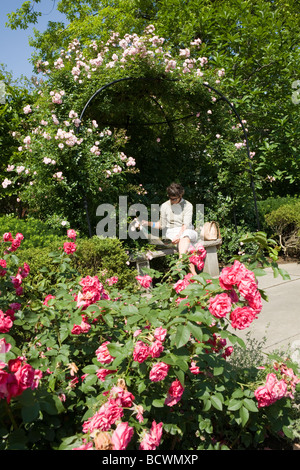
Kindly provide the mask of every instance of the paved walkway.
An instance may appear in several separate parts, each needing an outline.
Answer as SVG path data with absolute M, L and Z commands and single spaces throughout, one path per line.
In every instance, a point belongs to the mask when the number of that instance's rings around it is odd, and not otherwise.
M 270 268 L 265 269 L 266 275 L 258 277 L 258 287 L 264 290 L 268 297 L 268 301 L 263 301 L 263 307 L 257 319 L 245 330 L 235 330 L 236 335 L 245 340 L 247 332 L 251 332 L 251 337 L 260 342 L 264 343 L 263 351 L 268 352 L 287 350 L 292 347 L 293 359 L 300 364 L 300 263 L 292 262 L 294 263 L 279 264 L 279 267 L 287 271 L 290 276 L 291 280 L 284 280 L 280 275 L 274 279 L 273 270 Z M 267 341 L 263 341 L 265 337 Z

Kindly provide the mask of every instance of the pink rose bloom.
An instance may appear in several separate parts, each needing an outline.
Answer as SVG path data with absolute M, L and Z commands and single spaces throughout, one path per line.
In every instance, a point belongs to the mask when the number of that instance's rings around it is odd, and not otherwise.
M 225 293 L 221 293 L 223 294 L 218 294 L 214 297 L 210 297 L 209 302 L 209 306 L 208 308 L 210 312 L 214 317 L 219 318 L 225 317 L 230 311 L 232 305 L 230 297 Z
M 2 268 L 6 268 L 7 267 L 7 263 L 6 260 L 2 259 L 0 259 L 0 265 Z
M 111 374 L 116 372 L 116 370 L 110 370 L 102 368 L 97 370 L 96 373 L 97 376 L 100 381 L 104 382 L 107 375 Z
M 141 443 L 140 442 L 139 450 L 155 450 L 160 443 L 161 438 L 162 434 L 162 428 L 163 424 L 162 422 L 158 424 L 154 421 L 153 422 L 149 433 L 145 434 Z
M 190 263 L 194 264 L 197 268 L 199 271 L 203 270 L 205 264 L 204 260 L 203 260 L 197 255 L 193 255 L 189 257 L 189 259 Z
M 265 407 L 270 405 L 273 403 L 272 401 L 269 393 L 265 386 L 259 386 L 254 392 L 255 398 L 257 399 L 258 403 L 258 408 Z
M 179 402 L 182 396 L 184 389 L 184 387 L 183 387 L 178 379 L 174 380 L 176 381 L 173 381 L 168 391 L 167 397 L 165 401 L 165 405 L 169 406 L 173 406 Z
M 256 282 L 254 274 L 252 272 L 248 271 L 246 275 L 241 279 L 237 286 L 240 293 L 245 299 L 250 299 L 254 297 L 257 291 L 257 282 Z
M 155 364 L 154 364 L 150 372 L 149 377 L 151 381 L 156 382 L 163 380 L 164 380 L 168 373 L 170 366 L 166 364 L 163 362 L 159 362 Z
M 138 341 L 135 346 L 133 353 L 133 357 L 134 361 L 141 363 L 145 361 L 149 355 L 149 346 L 144 343 L 145 342 L 139 341 Z
M 18 382 L 18 388 L 19 386 L 18 394 L 21 394 L 25 389 L 33 387 L 35 375 L 35 371 L 32 367 L 32 366 L 28 364 L 24 364 L 23 366 L 19 367 L 19 369 L 15 372 L 15 376 Z
M 75 240 L 77 235 L 75 230 L 71 229 L 67 230 L 67 237 L 72 239 Z
M 127 422 L 123 422 L 118 424 L 116 430 L 113 432 L 111 440 L 114 446 L 114 450 L 125 450 L 127 447 L 132 437 L 134 432 L 133 428 L 129 426 Z
M 0 333 L 7 333 L 12 328 L 13 324 L 13 322 L 11 318 L 3 313 L 4 312 L 0 310 Z
M 91 432 L 97 429 L 104 431 L 109 430 L 113 424 L 123 416 L 123 409 L 116 404 L 114 400 L 110 400 L 103 405 L 102 405 L 99 411 L 93 416 L 83 423 L 83 432 L 86 433 Z
M 152 278 L 148 275 L 144 275 L 146 276 L 136 276 L 137 281 L 139 282 L 141 286 L 145 288 L 149 288 L 152 282 Z
M 109 286 L 111 286 L 116 283 L 118 282 L 118 278 L 117 276 L 113 276 L 110 278 L 106 279 L 106 283 L 107 282 Z
M 230 315 L 231 325 L 234 329 L 238 329 L 241 330 L 246 328 L 250 326 L 250 325 L 256 317 L 255 313 L 253 309 L 247 306 L 243 306 L 245 307 L 238 307 L 233 310 Z
M 231 288 L 235 285 L 237 285 L 244 276 L 246 274 L 247 270 L 245 266 L 237 260 L 235 260 L 233 265 L 232 266 L 223 268 L 219 277 L 219 282 L 221 287 L 226 290 L 231 290 Z
M 255 313 L 256 314 L 260 313 L 262 309 L 262 298 L 260 292 L 257 290 L 254 295 L 253 297 L 247 299 L 247 300 L 249 307 L 253 309 Z
M 64 252 L 67 254 L 71 254 L 75 252 L 77 247 L 76 248 L 76 244 L 73 242 L 65 242 L 63 246 Z
M 74 325 L 71 331 L 71 334 L 76 335 L 80 335 L 82 332 L 81 326 L 79 325 Z
M 13 238 L 11 233 L 9 232 L 3 234 L 3 239 L 5 242 L 12 241 L 13 241 Z
M 163 346 L 161 341 L 157 340 L 151 344 L 149 350 L 149 354 L 150 354 L 152 358 L 158 358 L 164 349 L 164 346 Z
M 82 292 L 84 293 L 88 291 L 93 291 L 102 292 L 103 290 L 103 286 L 101 282 L 99 280 L 98 276 L 93 276 L 95 277 L 89 276 L 85 276 L 87 277 L 82 278 L 79 283 L 82 287 Z
M 133 402 L 135 398 L 132 393 L 127 390 L 125 390 L 121 387 L 117 386 L 115 386 L 111 389 L 110 394 L 110 398 L 113 398 L 114 400 L 119 406 L 129 408 L 133 406 Z
M 102 363 L 105 364 L 110 364 L 115 358 L 111 356 L 106 345 L 111 343 L 108 341 L 107 341 L 103 343 L 96 351 L 97 360 Z
M 6 342 L 6 339 L 5 338 L 1 338 L 0 341 L 0 354 L 4 354 L 8 352 L 11 348 L 11 344 Z
M 185 276 L 184 277 L 183 279 L 179 279 L 174 285 L 173 287 L 177 294 L 183 290 L 190 284 L 189 277 Z
M 156 328 L 154 332 L 154 337 L 155 339 L 160 341 L 163 342 L 165 338 L 167 333 L 167 329 L 165 329 L 160 326 L 161 327 Z
M 7 384 L 9 377 L 10 374 L 7 372 L 1 369 L 0 370 L 0 400 L 7 397 L 8 395 L 8 391 Z
M 196 364 L 196 363 L 197 362 L 193 361 L 192 360 L 191 365 L 189 369 L 190 370 L 192 374 L 196 375 L 202 373 L 199 368 Z

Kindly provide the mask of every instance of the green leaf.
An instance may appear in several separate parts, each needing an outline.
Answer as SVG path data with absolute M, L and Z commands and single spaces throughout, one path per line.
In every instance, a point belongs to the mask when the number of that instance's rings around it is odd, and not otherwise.
M 28 406 L 26 406 L 22 408 L 21 412 L 24 423 L 29 423 L 34 421 L 38 418 L 40 409 L 40 406 L 38 402 L 36 402 L 32 404 L 34 405 Z
M 251 412 L 258 412 L 258 408 L 256 403 L 255 401 L 248 398 L 244 398 L 246 399 L 243 399 L 243 403 L 246 408 Z
M 244 401 L 240 400 L 231 399 L 229 402 L 228 406 L 228 410 L 232 411 L 236 411 L 240 409 Z
M 213 394 L 210 398 L 211 402 L 214 407 L 215 408 L 220 411 L 222 411 L 223 407 L 222 401 L 221 400 L 218 396 L 214 395 Z
M 177 328 L 176 334 L 175 341 L 177 348 L 179 348 L 183 346 L 189 341 L 190 337 L 190 330 L 188 326 L 184 325 L 179 325 Z
M 199 340 L 201 342 L 203 338 L 203 334 L 202 329 L 199 325 L 188 322 L 187 325 L 191 334 L 193 335 L 195 339 Z
M 244 406 L 243 405 L 240 409 L 239 413 L 241 420 L 242 426 L 245 426 L 249 419 L 249 413 L 248 409 Z

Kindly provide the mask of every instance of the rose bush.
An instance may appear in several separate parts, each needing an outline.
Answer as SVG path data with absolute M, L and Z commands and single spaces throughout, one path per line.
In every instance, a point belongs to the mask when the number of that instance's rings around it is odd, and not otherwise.
M 17 255 L 22 241 L 22 235 L 3 234 L 1 245 L 3 253 L 1 257 L 0 390 L 1 449 L 18 449 L 177 450 L 262 448 L 267 436 L 283 433 L 288 441 L 292 439 L 293 416 L 290 405 L 299 385 L 296 366 L 287 359 L 269 356 L 267 363 L 258 368 L 246 368 L 241 371 L 232 366 L 229 359 L 235 344 L 243 345 L 243 341 L 231 331 L 247 328 L 260 314 L 264 294 L 258 287 L 257 277 L 262 269 L 237 260 L 221 271 L 220 279 L 201 272 L 192 278 L 187 272 L 191 253 L 172 265 L 162 281 L 151 288 L 149 280 L 162 275 L 151 269 L 144 278 L 138 279 L 139 290 L 133 292 L 118 288 L 118 280 L 95 276 L 76 276 L 70 266 L 72 257 L 76 257 L 76 233 L 70 231 L 65 249 L 51 253 L 52 262 L 60 266 L 55 283 L 43 293 L 43 300 L 30 283 L 30 266 L 20 266 Z

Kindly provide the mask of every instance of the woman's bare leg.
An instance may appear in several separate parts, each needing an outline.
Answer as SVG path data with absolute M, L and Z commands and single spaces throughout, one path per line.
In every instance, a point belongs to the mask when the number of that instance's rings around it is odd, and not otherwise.
M 187 253 L 190 245 L 190 241 L 189 237 L 184 237 L 180 239 L 178 244 L 179 258 L 181 258 L 183 253 L 184 254 Z M 189 268 L 192 274 L 194 275 L 198 274 L 196 272 L 195 265 L 191 263 L 190 262 Z

